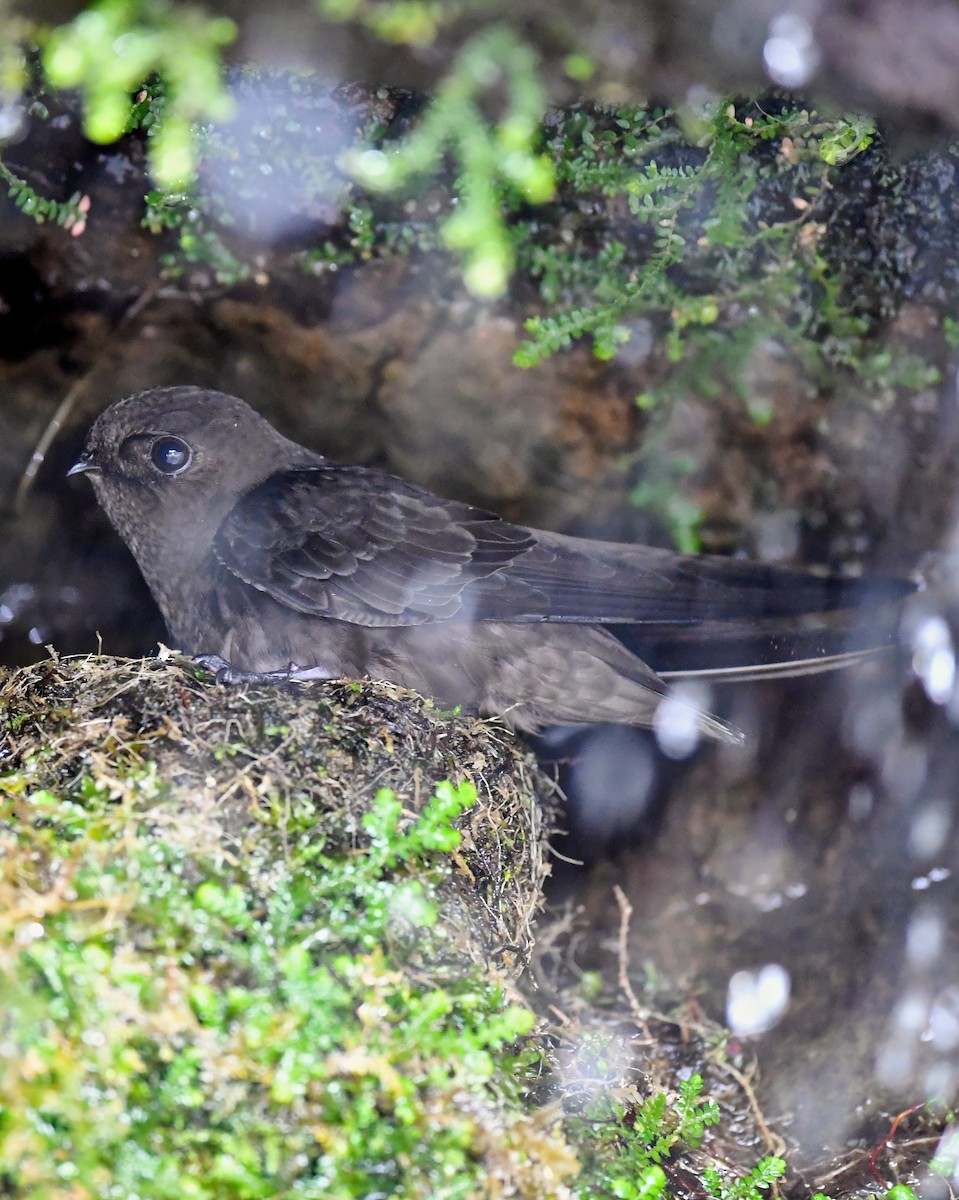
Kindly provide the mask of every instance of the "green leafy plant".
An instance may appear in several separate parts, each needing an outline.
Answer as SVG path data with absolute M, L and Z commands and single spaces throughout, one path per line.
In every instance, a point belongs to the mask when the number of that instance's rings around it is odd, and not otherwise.
M 704 517 L 702 509 L 687 499 L 677 482 L 692 472 L 694 465 L 690 458 L 655 453 L 655 446 L 643 455 L 640 464 L 641 482 L 634 488 L 631 498 L 634 504 L 658 515 L 669 528 L 678 549 L 684 553 L 697 553 L 700 548 L 698 532 Z
M 716 1200 L 762 1200 L 762 1193 L 769 1190 L 784 1173 L 786 1169 L 786 1161 L 773 1155 L 762 1158 L 743 1178 L 731 1180 L 711 1166 L 703 1171 L 703 1180 L 711 1196 Z
M 655 403 L 693 387 L 737 386 L 754 347 L 775 341 L 816 377 L 838 367 L 858 371 L 872 395 L 936 382 L 930 363 L 906 370 L 869 357 L 871 325 L 830 245 L 825 220 L 836 175 L 874 150 L 878 134 L 871 120 L 849 113 L 829 120 L 796 102 L 711 100 L 695 109 L 624 107 L 545 114 L 545 95 L 536 58 L 526 42 L 476 0 L 446 6 L 424 0 L 322 0 L 322 18 L 359 23 L 387 40 L 422 43 L 449 21 L 474 10 L 487 20 L 461 47 L 436 91 L 400 137 L 372 124 L 332 161 L 302 163 L 296 177 L 336 183 L 322 200 L 335 235 L 300 253 L 306 270 L 318 272 L 372 256 L 445 247 L 464 259 L 466 286 L 481 298 L 502 295 L 516 266 L 537 280 L 545 310 L 531 317 L 516 362 L 527 367 L 587 336 L 599 358 L 610 359 L 631 341 L 638 316 L 652 320 L 664 340 L 668 373 L 644 395 Z M 217 281 L 231 283 L 261 271 L 224 243 L 219 224 L 231 220 L 195 188 L 198 158 L 215 145 L 233 104 L 221 77 L 221 54 L 236 32 L 233 22 L 173 0 L 96 0 L 72 21 L 43 35 L 42 66 L 50 86 L 81 90 L 86 133 L 95 140 L 108 142 L 135 128 L 146 132 L 157 186 L 147 197 L 147 227 L 178 234 L 177 260 L 209 266 Z M 4 177 L 27 212 L 83 228 L 83 223 L 17 178 Z M 24 75 L 24 55 L 20 49 L 3 57 L 2 88 Z M 577 79 L 590 73 L 586 56 L 571 54 L 566 67 Z M 566 215 L 560 236 L 547 202 L 556 194 Z M 338 189 L 344 170 L 370 194 Z M 404 210 L 424 192 L 430 199 L 414 217 Z M 489 95 L 495 94 L 498 116 L 488 117 Z
M 211 225 L 201 206 L 192 192 L 166 192 L 159 190 L 152 190 L 146 194 L 143 226 L 156 234 L 166 231 L 175 232 L 177 240 L 177 253 L 167 253 L 163 261 L 164 268 L 172 275 L 179 274 L 184 263 L 201 264 L 209 268 L 218 283 L 235 284 L 251 275 L 250 267 L 230 251 L 219 234 Z
M 847 113 L 834 122 L 833 128 L 824 131 L 819 142 L 819 153 L 823 161 L 831 165 L 838 165 L 848 161 L 856 155 L 865 150 L 873 143 L 876 135 L 876 125 L 873 119 L 860 114 Z
M 703 1079 L 696 1074 L 681 1084 L 677 1095 L 671 1099 L 660 1091 L 639 1104 L 623 1106 L 604 1097 L 590 1103 L 580 1117 L 571 1121 L 571 1127 L 578 1132 L 576 1140 L 584 1157 L 584 1171 L 577 1183 L 576 1194 L 584 1200 L 599 1196 L 615 1197 L 619 1200 L 653 1200 L 657 1197 L 671 1195 L 663 1163 L 682 1150 L 693 1150 L 700 1146 L 708 1128 L 717 1124 L 721 1116 L 716 1102 L 702 1098 Z M 584 1134 L 587 1128 L 593 1133 L 588 1142 Z
M 479 296 L 497 296 L 504 291 L 515 261 L 512 239 L 506 228 L 504 209 L 511 199 L 536 203 L 545 201 L 553 194 L 553 173 L 550 161 L 535 149 L 545 99 L 532 52 L 508 27 L 495 24 L 466 43 L 414 131 L 395 145 L 374 149 L 357 149 L 345 157 L 347 167 L 364 187 L 391 192 L 408 186 L 414 178 L 438 171 L 446 152 L 454 159 L 456 211 L 442 220 L 441 235 L 447 246 L 464 254 L 466 285 Z M 483 94 L 493 88 L 506 88 L 506 112 L 492 125 L 484 117 L 479 104 Z
M 40 224 L 48 220 L 78 233 L 83 231 L 88 203 L 80 192 L 75 192 L 67 201 L 59 202 L 43 197 L 24 180 L 14 173 L 0 161 L 0 178 L 6 183 L 8 194 L 19 210 Z
M 67 24 L 51 31 L 43 51 L 43 65 L 49 81 L 58 88 L 80 88 L 84 98 L 84 130 L 93 142 L 115 142 L 131 125 L 131 96 L 155 73 L 165 81 L 165 101 L 162 117 L 150 128 L 153 175 L 164 188 L 179 189 L 193 178 L 196 162 L 193 124 L 200 120 L 224 118 L 230 111 L 230 103 L 221 81 L 220 53 L 236 37 L 236 25 L 226 17 L 210 17 L 200 8 L 164 0 L 97 0 Z
M 874 396 L 899 386 L 919 388 L 936 381 L 937 368 L 924 362 L 907 371 L 898 360 L 878 358 L 870 339 L 874 323 L 855 304 L 855 289 L 828 243 L 827 213 L 836 173 L 873 145 L 875 124 L 852 113 L 831 121 L 792 101 L 734 101 L 726 97 L 687 111 L 637 107 L 558 114 L 547 127 L 545 144 L 556 165 L 558 193 L 566 208 L 589 210 L 590 197 L 616 222 L 617 205 L 625 205 L 630 215 L 629 236 L 610 236 L 586 223 L 556 239 L 545 223 L 529 221 L 519 241 L 519 265 L 537 278 L 546 312 L 526 320 L 528 337 L 515 354 L 516 364 L 527 368 L 583 337 L 591 339 L 596 357 L 609 359 L 632 340 L 635 320 L 652 321 L 661 338 L 668 370 L 640 397 L 645 408 L 691 392 L 709 396 L 724 390 L 741 391 L 750 357 L 760 345 L 778 345 L 817 380 L 840 368 L 852 368 Z
M 407 44 L 425 45 L 433 41 L 442 26 L 460 16 L 468 10 L 482 8 L 482 0 L 398 0 L 318 0 L 319 11 L 329 20 L 339 22 L 357 22 L 384 41 Z

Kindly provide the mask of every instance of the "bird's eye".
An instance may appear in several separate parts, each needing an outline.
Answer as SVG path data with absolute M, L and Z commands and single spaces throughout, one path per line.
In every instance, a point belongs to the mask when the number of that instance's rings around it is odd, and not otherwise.
M 189 466 L 192 456 L 192 451 L 188 444 L 179 438 L 168 436 L 164 436 L 154 441 L 150 450 L 150 458 L 157 470 L 166 475 L 175 475 L 182 472 Z

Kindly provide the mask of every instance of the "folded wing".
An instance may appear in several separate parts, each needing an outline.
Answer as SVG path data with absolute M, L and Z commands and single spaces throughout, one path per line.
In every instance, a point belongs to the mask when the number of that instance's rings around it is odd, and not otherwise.
M 313 468 L 279 472 L 243 498 L 224 521 L 214 545 L 219 562 L 241 579 L 297 611 L 369 626 L 406 626 L 441 620 L 580 623 L 631 627 L 622 637 L 656 668 L 669 671 L 667 648 L 681 643 L 687 655 L 676 671 L 692 670 L 703 646 L 751 641 L 756 621 L 766 628 L 773 661 L 784 656 L 793 618 L 854 611 L 895 601 L 914 589 L 910 583 L 896 579 L 863 581 L 806 572 L 738 559 L 682 556 L 656 548 L 589 541 L 515 526 L 473 506 L 450 501 L 375 469 L 327 464 Z M 816 656 L 820 630 L 807 622 L 802 642 Z M 829 644 L 843 621 L 831 621 Z

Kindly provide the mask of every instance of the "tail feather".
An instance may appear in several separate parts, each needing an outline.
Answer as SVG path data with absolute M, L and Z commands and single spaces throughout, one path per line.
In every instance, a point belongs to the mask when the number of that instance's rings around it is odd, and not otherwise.
M 801 616 L 747 621 L 703 621 L 699 625 L 645 627 L 617 626 L 612 630 L 619 641 L 665 679 L 701 677 L 723 682 L 762 678 L 786 678 L 829 670 L 850 664 L 899 644 L 899 605 L 888 605 L 874 609 L 848 609 Z

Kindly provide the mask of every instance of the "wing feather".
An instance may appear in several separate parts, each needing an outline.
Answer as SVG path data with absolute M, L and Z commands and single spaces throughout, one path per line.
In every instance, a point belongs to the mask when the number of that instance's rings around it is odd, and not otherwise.
M 424 490 L 375 470 L 327 464 L 313 468 L 278 472 L 242 499 L 227 517 L 217 535 L 214 548 L 220 563 L 240 578 L 298 611 L 334 617 L 360 625 L 411 625 L 437 620 L 476 616 L 468 591 L 527 551 L 535 543 L 532 534 L 471 506 L 443 501 Z
M 333 617 L 364 626 L 403 626 L 441 620 L 607 624 L 662 631 L 666 641 L 681 641 L 683 628 L 697 641 L 721 642 L 746 621 L 787 620 L 796 616 L 858 609 L 902 598 L 914 588 L 902 580 L 860 580 L 826 576 L 746 560 L 682 556 L 656 548 L 590 541 L 518 527 L 476 507 L 449 501 L 379 470 L 326 463 L 314 467 L 277 472 L 241 500 L 220 526 L 214 549 L 222 565 L 251 585 L 300 612 Z

